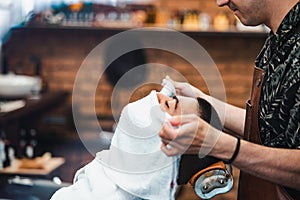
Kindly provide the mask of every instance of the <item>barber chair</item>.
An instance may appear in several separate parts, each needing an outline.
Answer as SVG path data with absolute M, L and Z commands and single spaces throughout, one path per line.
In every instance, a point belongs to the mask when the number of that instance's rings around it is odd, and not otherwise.
M 190 183 L 193 187 L 196 194 L 202 199 L 209 199 L 219 194 L 225 193 L 230 191 L 233 185 L 233 179 L 231 166 L 215 158 L 208 156 L 200 159 L 197 155 L 182 155 L 180 162 L 178 178 L 177 183 L 178 185 L 182 185 Z

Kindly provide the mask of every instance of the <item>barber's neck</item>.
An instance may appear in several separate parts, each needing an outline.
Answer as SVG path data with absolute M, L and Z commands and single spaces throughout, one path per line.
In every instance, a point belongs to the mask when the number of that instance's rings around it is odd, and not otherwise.
M 274 34 L 276 34 L 279 27 L 282 21 L 287 14 L 292 8 L 294 6 L 298 3 L 299 0 L 283 0 L 285 1 L 279 0 L 269 0 L 271 1 L 269 11 L 269 17 L 268 21 L 265 22 L 265 25 L 269 27 Z

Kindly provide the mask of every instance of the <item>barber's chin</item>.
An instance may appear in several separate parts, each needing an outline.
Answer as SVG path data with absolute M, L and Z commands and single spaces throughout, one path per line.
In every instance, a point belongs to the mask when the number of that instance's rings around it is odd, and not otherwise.
M 253 26 L 257 26 L 261 24 L 253 21 L 250 21 L 244 18 L 239 17 L 237 16 L 241 24 L 243 24 L 245 26 L 250 26 L 248 27 Z

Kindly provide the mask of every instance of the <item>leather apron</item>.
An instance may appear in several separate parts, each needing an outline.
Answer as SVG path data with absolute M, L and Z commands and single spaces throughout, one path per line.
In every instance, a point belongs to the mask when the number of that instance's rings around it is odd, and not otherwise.
M 292 200 L 292 199 L 283 187 L 265 180 L 259 178 L 251 175 L 240 170 L 239 184 L 238 193 L 238 200 L 258 200 L 262 199 L 267 200 Z M 254 71 L 252 87 L 251 96 L 250 100 L 247 101 L 246 108 L 246 120 L 244 134 L 244 139 L 257 144 L 262 144 L 259 132 L 258 119 L 258 112 L 259 104 L 261 93 L 261 89 L 264 81 L 265 71 L 259 68 L 255 67 Z

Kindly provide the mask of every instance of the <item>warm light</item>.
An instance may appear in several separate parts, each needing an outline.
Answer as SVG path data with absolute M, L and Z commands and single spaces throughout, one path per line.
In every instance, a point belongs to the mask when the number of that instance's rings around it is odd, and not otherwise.
M 83 8 L 84 4 L 83 2 L 77 2 L 79 3 L 70 4 L 69 7 L 73 12 L 77 12 L 81 10 Z

